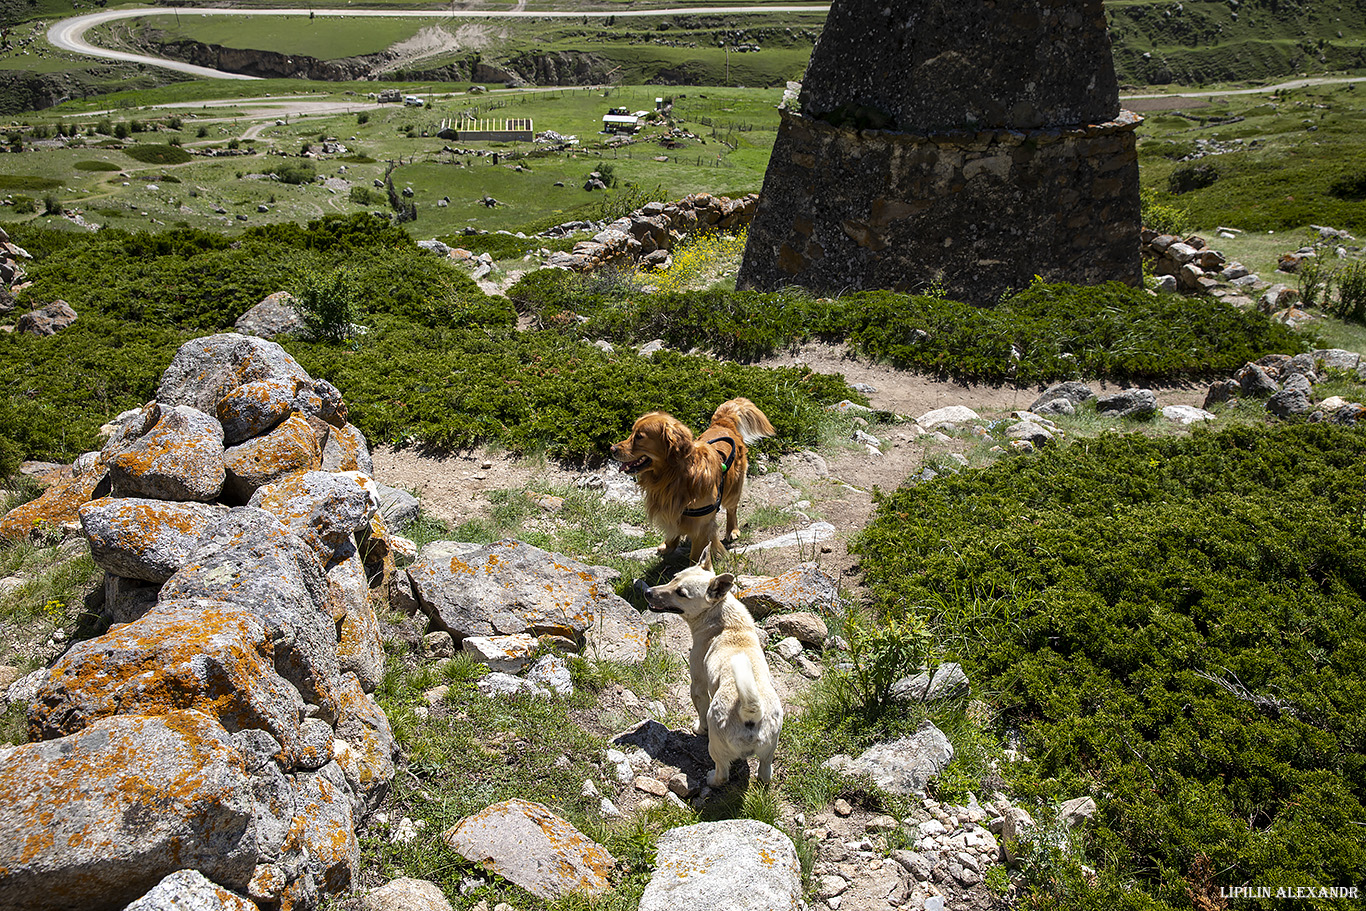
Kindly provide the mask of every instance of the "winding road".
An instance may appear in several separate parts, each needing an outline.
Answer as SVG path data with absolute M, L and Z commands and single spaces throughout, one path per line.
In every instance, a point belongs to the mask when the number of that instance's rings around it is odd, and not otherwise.
M 260 78 L 150 56 L 102 48 L 87 42 L 83 34 L 92 27 L 111 21 L 149 16 L 196 15 L 351 17 L 446 19 L 529 19 L 636 18 L 687 15 L 724 15 L 757 13 L 828 12 L 828 5 L 756 6 L 724 6 L 588 11 L 527 11 L 520 1 L 517 9 L 501 11 L 307 9 L 150 8 L 103 11 L 62 20 L 49 27 L 47 38 L 54 47 L 77 54 L 159 67 L 206 78 L 252 80 Z

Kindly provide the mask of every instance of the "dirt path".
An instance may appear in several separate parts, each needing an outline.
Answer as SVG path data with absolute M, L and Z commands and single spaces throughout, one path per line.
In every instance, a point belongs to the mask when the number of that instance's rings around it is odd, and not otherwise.
M 927 462 L 969 452 L 976 447 L 976 438 L 926 434 L 910 422 L 881 428 L 881 455 L 851 442 L 814 454 L 790 454 L 752 469 L 741 511 L 741 543 L 752 544 L 824 520 L 836 528 L 835 538 L 825 542 L 817 559 L 846 584 L 857 585 L 852 574 L 854 559 L 847 550 L 850 539 L 872 515 L 874 490 L 892 491 L 923 470 Z M 516 458 L 495 448 L 433 457 L 411 449 L 377 448 L 374 453 L 375 474 L 382 483 L 415 491 L 428 513 L 454 524 L 489 515 L 488 491 L 532 486 L 549 488 L 573 485 L 577 478 L 606 469 L 578 470 L 542 460 Z M 837 345 L 810 345 L 793 354 L 765 361 L 764 366 L 805 365 L 821 373 L 841 374 L 851 383 L 873 387 L 868 397 L 872 407 L 914 419 L 934 409 L 952 405 L 967 406 L 989 421 L 1028 407 L 1039 394 L 1035 389 L 963 385 L 872 364 L 849 356 Z M 812 552 L 812 547 L 791 546 L 745 553 L 743 571 L 759 574 L 781 573 Z M 792 523 L 749 534 L 744 527 L 746 515 L 759 506 L 793 509 Z M 1203 387 L 1156 389 L 1159 406 L 1178 404 L 1200 406 L 1206 393 Z M 1115 390 L 1092 384 L 1101 393 Z M 638 525 L 649 526 L 642 512 Z

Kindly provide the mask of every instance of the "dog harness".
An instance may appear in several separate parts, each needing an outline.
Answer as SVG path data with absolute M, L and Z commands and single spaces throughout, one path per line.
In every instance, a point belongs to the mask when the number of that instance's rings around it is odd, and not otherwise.
M 709 506 L 683 510 L 682 517 L 703 517 L 717 512 L 721 505 L 724 494 L 727 475 L 736 455 L 737 449 L 735 441 L 726 435 L 707 441 L 714 446 L 723 442 L 730 446 L 730 454 L 723 459 L 721 479 L 718 488 L 718 495 L 715 503 Z

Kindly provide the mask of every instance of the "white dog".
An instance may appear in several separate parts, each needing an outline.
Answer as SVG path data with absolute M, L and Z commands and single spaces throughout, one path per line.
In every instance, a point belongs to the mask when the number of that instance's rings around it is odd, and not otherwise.
M 766 783 L 771 779 L 773 759 L 783 719 L 783 710 L 768 669 L 755 624 L 747 608 L 731 593 L 736 578 L 731 574 L 716 575 L 711 571 L 710 548 L 703 553 L 702 564 L 681 570 L 668 584 L 647 588 L 645 594 L 653 610 L 683 614 L 690 627 L 693 639 L 690 655 L 691 697 L 698 715 L 694 733 L 708 735 L 709 752 L 716 769 L 708 775 L 708 783 L 718 787 L 727 782 L 732 761 L 754 755 L 759 759 L 758 778 Z

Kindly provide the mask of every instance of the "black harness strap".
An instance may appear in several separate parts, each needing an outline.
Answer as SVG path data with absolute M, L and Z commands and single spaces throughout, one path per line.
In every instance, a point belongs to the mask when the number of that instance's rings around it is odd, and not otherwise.
M 718 495 L 715 503 L 709 506 L 683 510 L 682 517 L 703 517 L 717 512 L 721 505 L 724 494 L 727 475 L 736 455 L 737 449 L 735 441 L 727 436 L 715 438 L 707 442 L 714 446 L 723 442 L 730 446 L 730 454 L 723 459 L 721 479 L 718 488 Z

